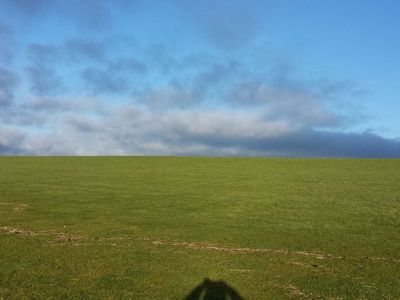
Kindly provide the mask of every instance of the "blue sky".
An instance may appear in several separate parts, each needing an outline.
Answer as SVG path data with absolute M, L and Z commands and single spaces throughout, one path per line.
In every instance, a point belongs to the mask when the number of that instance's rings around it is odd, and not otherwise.
M 172 155 L 350 157 L 400 157 L 400 92 L 398 88 L 400 36 L 400 5 L 398 1 L 213 1 L 176 0 L 166 1 L 120 0 L 0 0 L 0 154 L 55 155 Z

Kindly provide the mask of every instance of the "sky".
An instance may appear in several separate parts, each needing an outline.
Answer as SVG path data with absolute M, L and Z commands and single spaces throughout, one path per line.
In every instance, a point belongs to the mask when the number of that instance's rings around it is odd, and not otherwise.
M 400 59 L 400 2 L 393 0 L 374 1 L 370 0 L 311 0 L 247 1 L 173 0 L 0 0 L 0 155 L 185 155 L 210 156 L 353 157 L 400 157 Z

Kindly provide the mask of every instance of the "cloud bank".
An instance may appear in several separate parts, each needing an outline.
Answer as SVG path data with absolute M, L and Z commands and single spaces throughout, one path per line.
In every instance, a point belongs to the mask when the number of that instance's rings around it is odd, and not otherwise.
M 335 157 L 400 157 L 400 140 L 385 138 L 369 130 L 351 130 L 364 116 L 351 105 L 352 99 L 363 96 L 369 92 L 354 82 L 317 76 L 311 77 L 296 75 L 291 60 L 283 56 L 270 55 L 276 51 L 263 41 L 256 18 L 241 5 L 225 11 L 222 4 L 209 14 L 210 4 L 204 3 L 196 5 L 188 1 L 176 1 L 171 10 L 192 19 L 195 39 L 202 42 L 200 47 L 176 47 L 166 41 L 150 40 L 119 32 L 115 14 L 122 19 L 130 16 L 125 10 L 138 14 L 145 5 L 143 1 L 94 1 L 0 0 L 4 8 L 15 18 L 27 19 L 27 23 L 48 22 L 56 20 L 68 30 L 55 39 L 50 32 L 48 38 L 17 39 L 16 32 L 27 28 L 0 22 L 0 154 L 7 155 L 169 155 Z

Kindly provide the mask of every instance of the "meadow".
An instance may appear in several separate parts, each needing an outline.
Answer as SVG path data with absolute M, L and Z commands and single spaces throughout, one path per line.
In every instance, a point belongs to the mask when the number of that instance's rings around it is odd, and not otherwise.
M 151 157 L 0 157 L 0 299 L 185 299 L 206 277 L 213 281 L 222 281 L 245 299 L 400 299 L 400 159 L 318 159 Z

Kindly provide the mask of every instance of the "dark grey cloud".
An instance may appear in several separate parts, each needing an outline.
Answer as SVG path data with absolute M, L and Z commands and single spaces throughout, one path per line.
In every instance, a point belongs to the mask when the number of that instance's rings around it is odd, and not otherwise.
M 30 88 L 31 92 L 35 95 L 53 95 L 58 93 L 63 87 L 62 81 L 60 76 L 53 70 L 49 68 L 43 67 L 36 67 L 34 66 L 26 68 L 26 72 L 30 83 Z
M 16 86 L 17 82 L 17 76 L 11 71 L 7 69 L 0 67 L 0 107 L 8 106 L 9 104 L 10 106 L 13 101 L 14 97 L 14 90 Z
M 310 130 L 303 130 L 266 138 L 265 137 L 237 136 L 193 135 L 189 135 L 185 136 L 186 143 L 191 143 L 207 145 L 211 149 L 234 149 L 236 155 L 255 156 L 278 156 L 301 157 L 343 157 L 366 158 L 383 158 L 387 157 L 400 158 L 400 140 L 384 138 L 372 133 L 355 133 L 333 132 Z
M 400 157 L 400 141 L 393 139 L 387 139 L 372 133 L 354 133 L 334 132 L 312 131 L 305 131 L 294 135 L 290 135 L 284 138 L 282 137 L 271 141 L 270 144 L 276 153 L 285 153 L 290 156 L 323 157 L 363 157 L 365 158 Z M 261 150 L 269 146 L 268 142 L 260 143 Z
M 80 75 L 86 86 L 91 92 L 95 94 L 106 93 L 120 93 L 126 91 L 128 88 L 128 83 L 126 79 L 119 75 L 108 71 L 108 70 L 99 69 L 94 67 L 87 67 L 81 71 Z

